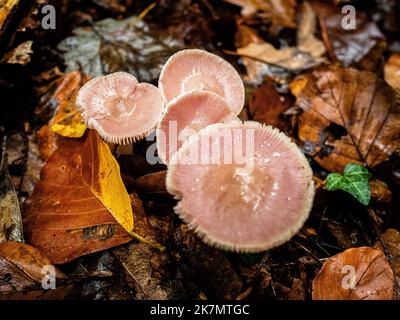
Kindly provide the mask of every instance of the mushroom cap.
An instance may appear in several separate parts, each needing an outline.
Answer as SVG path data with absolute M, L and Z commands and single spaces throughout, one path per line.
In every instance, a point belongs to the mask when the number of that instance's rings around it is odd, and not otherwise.
M 205 242 L 224 249 L 242 252 L 257 252 L 266 250 L 279 245 L 287 241 L 300 230 L 308 217 L 312 206 L 314 191 L 312 172 L 307 160 L 296 145 L 285 135 L 278 130 L 255 122 L 246 122 L 242 124 L 233 123 L 210 125 L 188 139 L 173 157 L 170 162 L 166 180 L 167 190 L 180 200 L 175 210 L 180 216 Z M 221 152 L 211 152 L 198 162 L 204 152 L 213 148 Z M 250 168 L 244 169 L 243 164 L 248 165 L 253 164 Z M 250 150 L 246 156 L 242 156 L 244 150 Z M 231 152 L 233 161 L 228 161 Z
M 207 90 L 216 93 L 225 98 L 232 111 L 235 115 L 239 114 L 243 107 L 245 99 L 244 85 L 237 71 L 226 61 L 218 56 L 202 50 L 196 49 L 185 49 L 171 56 L 162 69 L 159 80 L 159 87 L 165 101 L 168 102 L 182 94 L 188 92 L 195 90 Z
M 100 135 L 108 142 L 125 144 L 142 138 L 151 132 L 156 126 L 161 118 L 164 105 L 163 100 L 158 88 L 148 83 L 139 83 L 135 77 L 125 72 L 117 72 L 105 76 L 97 77 L 87 82 L 79 91 L 77 98 L 77 104 L 85 120 L 88 127 L 97 130 Z
M 159 123 L 156 131 L 157 137 L 157 145 L 158 155 L 165 164 L 168 164 L 170 159 L 188 137 L 209 125 L 226 121 L 231 121 L 237 118 L 230 110 L 225 99 L 215 93 L 208 91 L 194 91 L 180 96 L 172 101 L 167 105 L 162 119 Z

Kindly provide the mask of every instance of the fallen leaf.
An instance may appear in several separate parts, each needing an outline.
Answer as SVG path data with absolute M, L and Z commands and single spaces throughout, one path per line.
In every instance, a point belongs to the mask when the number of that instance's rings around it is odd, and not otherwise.
M 389 300 L 393 298 L 394 288 L 394 279 L 393 272 L 387 259 L 380 251 L 367 247 L 361 247 L 359 248 L 351 248 L 328 259 L 324 264 L 321 270 L 313 281 L 313 287 L 312 296 L 313 300 Z
M 24 42 L 19 45 L 15 48 L 5 54 L 5 55 L 0 61 L 0 63 L 15 64 L 25 65 L 29 63 L 31 60 L 30 54 L 33 53 L 32 48 L 33 41 L 29 40 L 29 41 Z
M 8 162 L 5 148 L 3 148 L 0 163 L 0 243 L 12 240 L 22 242 L 24 241 L 23 234 L 21 213 L 17 196 L 8 171 Z
M 50 156 L 53 151 L 57 149 L 57 145 L 60 139 L 58 135 L 65 137 L 76 138 L 82 137 L 86 130 L 86 127 L 83 119 L 76 105 L 75 100 L 80 87 L 89 79 L 79 71 L 73 71 L 65 76 L 60 80 L 57 80 L 57 87 L 52 96 L 48 100 L 47 104 L 51 104 L 52 108 L 54 108 L 54 115 L 47 125 L 44 125 L 37 133 L 39 140 L 39 147 L 43 158 L 46 159 Z
M 385 249 L 388 251 L 389 257 L 389 261 L 395 275 L 398 286 L 400 286 L 400 235 L 399 231 L 389 228 L 381 235 L 385 245 Z M 384 252 L 384 248 L 383 248 L 381 243 L 378 241 L 373 247 L 383 252 Z
M 375 179 L 374 179 L 369 182 L 371 190 L 371 198 L 378 202 L 386 203 L 390 203 L 392 200 L 392 193 L 389 188 L 387 184 L 385 182 Z
M 64 58 L 68 67 L 67 72 L 73 71 L 81 68 L 84 73 L 93 77 L 115 72 L 118 71 L 125 71 L 131 73 L 142 82 L 154 82 L 157 78 L 163 65 L 170 55 L 177 51 L 181 48 L 178 42 L 170 37 L 161 36 L 142 20 L 137 17 L 133 17 L 120 21 L 114 20 L 110 18 L 96 22 L 90 27 L 73 29 L 74 36 L 68 37 L 59 44 L 58 48 L 64 52 Z
M 372 176 L 367 169 L 357 164 L 351 163 L 346 166 L 344 170 L 344 175 L 337 173 L 333 173 L 329 174 L 326 180 L 326 187 L 328 191 L 342 190 L 349 193 L 354 197 L 361 203 L 366 206 L 369 204 L 371 197 L 371 190 L 370 186 L 369 181 Z
M 243 290 L 243 282 L 233 266 L 224 253 L 221 251 L 206 245 L 189 229 L 187 225 L 183 224 L 175 228 L 175 245 L 180 250 L 174 253 L 179 267 L 182 272 L 185 279 L 185 283 L 190 287 L 190 291 L 197 291 L 198 296 L 200 290 L 204 292 L 207 297 L 213 299 L 235 299 Z M 195 292 L 189 292 L 193 295 L 196 295 Z
M 322 35 L 331 57 L 335 62 L 339 61 L 345 67 L 355 64 L 363 65 L 363 59 L 370 55 L 374 48 L 379 49 L 374 54 L 374 60 L 380 59 L 386 47 L 385 37 L 379 29 L 375 22 L 369 21 L 367 16 L 361 12 L 357 12 L 356 17 L 356 28 L 348 30 L 342 27 L 342 21 L 344 17 L 341 11 L 341 6 L 335 6 L 327 2 L 315 1 L 311 1 L 313 8 L 318 14 L 321 27 Z M 373 66 L 379 61 L 371 61 L 367 64 Z M 368 67 L 369 71 L 374 67 Z
M 13 241 L 9 241 L 0 244 L 0 294 L 8 293 L 14 291 L 19 291 L 37 288 L 41 288 L 42 280 L 47 273 L 45 267 L 53 266 L 51 260 L 37 249 L 29 245 Z M 55 269 L 56 280 L 66 279 L 67 277 L 57 269 Z
M 127 276 L 130 280 L 132 286 L 136 291 L 135 295 L 137 299 L 158 300 L 172 299 L 176 298 L 175 286 L 179 284 L 180 280 L 174 280 L 174 273 L 172 269 L 171 261 L 167 252 L 162 252 L 142 242 L 136 242 L 134 241 L 127 245 L 113 250 L 113 253 L 120 262 L 125 270 Z M 156 242 L 159 240 L 155 231 L 150 224 L 141 200 L 137 195 L 131 193 L 132 206 L 134 207 L 135 229 L 136 233 L 152 242 Z
M 303 143 L 303 149 L 317 161 L 322 167 L 333 172 L 341 172 L 348 163 L 352 162 L 370 167 L 374 167 L 387 159 L 399 147 L 400 129 L 400 109 L 396 102 L 394 91 L 374 73 L 354 69 L 333 66 L 317 69 L 305 76 L 301 76 L 292 84 L 293 92 L 297 97 L 297 105 L 305 111 L 299 118 L 299 136 Z M 299 87 L 296 82 L 300 82 Z
M 27 200 L 24 222 L 28 243 L 32 244 L 47 254 L 54 263 L 64 263 L 72 260 L 77 257 L 128 242 L 132 239 L 117 223 L 127 230 L 132 232 L 133 226 L 133 215 L 129 197 L 120 177 L 119 167 L 108 148 L 95 131 L 89 129 L 87 133 L 82 139 L 71 139 L 51 155 L 41 173 L 41 180 L 37 183 L 33 195 Z
M 292 28 L 296 28 L 296 16 L 297 0 L 225 0 L 224 1 L 242 7 L 241 14 L 244 17 L 248 17 L 253 15 L 257 13 L 257 11 L 263 11 L 271 18 L 273 26 L 276 29 L 284 27 Z
M 279 93 L 276 89 L 272 81 L 268 80 L 253 94 L 249 103 L 249 109 L 250 115 L 252 120 L 256 121 L 279 128 L 280 130 L 284 130 L 284 126 L 280 117 L 292 104 L 291 99 L 287 96 Z
M 166 189 L 165 181 L 166 175 L 166 170 L 165 170 L 157 172 L 148 174 L 147 174 L 139 178 L 134 181 L 134 186 L 138 193 L 153 194 L 166 194 L 168 193 Z
M 283 68 L 295 72 L 311 68 L 316 66 L 324 62 L 323 56 L 326 50 L 322 42 L 314 36 L 316 29 L 316 16 L 310 5 L 306 2 L 301 8 L 301 13 L 299 19 L 299 25 L 297 33 L 297 47 L 284 47 L 277 49 L 270 43 L 257 41 L 250 43 L 243 47 L 237 49 L 237 54 L 238 54 L 246 58 L 251 58 L 259 62 L 263 62 L 273 66 Z
M 392 54 L 386 63 L 384 67 L 384 78 L 387 83 L 395 90 L 398 95 L 398 99 L 400 96 L 400 54 Z

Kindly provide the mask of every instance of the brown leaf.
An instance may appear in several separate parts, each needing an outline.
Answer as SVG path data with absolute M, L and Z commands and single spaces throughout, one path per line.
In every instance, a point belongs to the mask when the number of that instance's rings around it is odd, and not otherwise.
M 385 249 L 387 249 L 389 256 L 389 261 L 392 268 L 397 281 L 397 286 L 398 284 L 397 290 L 399 290 L 400 282 L 400 234 L 398 230 L 392 229 L 387 229 L 382 235 L 382 239 L 385 245 Z M 373 247 L 383 252 L 384 252 L 381 242 L 377 242 Z
M 176 228 L 175 233 L 175 239 L 176 247 L 180 249 L 175 255 L 179 266 L 190 289 L 192 295 L 199 289 L 205 293 L 206 297 L 213 299 L 235 299 L 243 290 L 243 283 L 235 269 L 226 256 L 222 251 L 207 246 L 190 230 L 187 225 L 183 224 Z
M 377 62 L 381 59 L 382 54 L 386 47 L 385 37 L 374 22 L 370 22 L 364 13 L 357 12 L 356 17 L 356 29 L 352 30 L 347 30 L 342 27 L 342 20 L 344 16 L 341 11 L 341 6 L 335 6 L 327 2 L 315 1 L 311 1 L 313 8 L 318 14 L 324 40 L 333 61 L 342 63 L 345 67 L 355 64 L 368 70 L 372 70 Z M 371 57 L 373 61 L 364 61 L 362 60 L 372 53 Z M 375 48 L 377 51 L 373 52 Z
M 58 144 L 64 140 L 60 136 L 80 138 L 82 136 L 86 129 L 85 125 L 80 113 L 77 108 L 75 101 L 78 92 L 80 88 L 89 78 L 79 71 L 73 71 L 65 76 L 60 80 L 57 80 L 58 85 L 56 90 L 47 102 L 53 109 L 55 105 L 54 117 L 49 121 L 49 124 L 42 127 L 37 133 L 39 140 L 39 148 L 42 156 L 45 160 L 50 156 L 53 151 L 57 149 Z
M 392 198 L 392 193 L 389 188 L 387 184 L 382 181 L 375 179 L 374 179 L 369 182 L 371 190 L 371 198 L 378 202 L 389 203 L 391 202 Z
M 299 18 L 299 26 L 297 32 L 297 47 L 284 47 L 277 49 L 272 44 L 261 40 L 254 33 L 251 37 L 249 28 L 238 30 L 239 34 L 239 39 L 245 41 L 242 46 L 237 48 L 237 53 L 247 59 L 252 59 L 256 61 L 252 64 L 245 60 L 245 65 L 249 75 L 254 74 L 254 69 L 259 69 L 257 73 L 262 70 L 259 64 L 263 62 L 272 66 L 276 66 L 291 71 L 299 71 L 314 67 L 322 63 L 325 60 L 322 58 L 326 51 L 322 41 L 315 37 L 316 27 L 316 16 L 310 5 L 306 2 L 301 7 Z M 254 42 L 248 42 L 253 38 Z
M 393 298 L 394 288 L 394 279 L 393 272 L 386 258 L 380 251 L 367 247 L 362 247 L 358 248 L 351 248 L 328 259 L 324 264 L 321 270 L 313 281 L 313 300 L 388 300 Z
M 297 103 L 304 111 L 299 120 L 299 137 L 303 142 L 305 151 L 312 156 L 322 166 L 330 171 L 341 172 L 350 161 L 373 167 L 384 161 L 395 151 L 399 144 L 400 132 L 400 108 L 396 103 L 394 91 L 373 73 L 349 68 L 342 68 L 333 66 L 328 68 L 320 68 L 305 76 L 298 78 L 292 86 L 292 91 L 297 97 Z
M 274 29 L 285 27 L 292 28 L 296 28 L 296 14 L 297 0 L 223 0 L 225 1 L 238 6 L 242 7 L 241 13 L 243 17 L 248 17 L 257 13 L 257 11 L 263 11 L 271 18 Z
M 272 81 L 268 80 L 255 92 L 251 99 L 249 103 L 249 111 L 253 120 L 269 125 L 271 125 L 283 130 L 284 126 L 281 119 L 280 120 L 280 115 L 283 113 L 291 106 L 292 102 L 290 98 L 284 95 L 279 93 L 275 88 Z
M 20 208 L 18 198 L 11 180 L 8 170 L 7 154 L 4 147 L 4 150 L 0 150 L 1 154 L 0 163 L 0 243 L 10 240 L 23 242 L 23 238 L 22 221 Z
M 31 60 L 30 54 L 32 54 L 33 53 L 32 48 L 33 41 L 29 40 L 29 41 L 24 42 L 19 45 L 15 48 L 5 54 L 5 55 L 0 61 L 0 63 L 13 64 L 17 64 L 24 65 L 28 64 Z
M 29 245 L 12 241 L 11 241 L 0 244 L 0 293 L 10 292 L 15 290 L 20 291 L 39 287 L 45 274 L 43 271 L 46 266 L 52 265 L 52 262 L 41 252 L 35 248 Z M 57 270 L 56 271 L 56 275 L 57 279 L 64 279 L 68 278 L 64 274 Z
M 108 173 L 101 170 L 102 152 L 99 148 L 100 143 L 104 144 L 95 131 L 91 130 L 81 139 L 71 139 L 51 155 L 41 174 L 41 179 L 38 183 L 31 198 L 27 200 L 24 224 L 28 242 L 40 249 L 55 263 L 64 263 L 72 260 L 80 256 L 119 245 L 132 239 L 120 226 L 115 220 L 110 211 L 114 214 L 113 208 L 105 204 L 104 199 L 98 196 L 102 191 L 102 187 L 97 185 L 97 180 L 105 178 L 115 174 L 113 170 L 118 170 L 109 166 Z M 110 195 L 116 192 L 123 194 L 116 186 L 109 184 Z M 115 201 L 122 203 L 117 197 Z
M 175 292 L 174 288 L 176 282 L 172 280 L 174 276 L 171 270 L 171 263 L 166 251 L 162 252 L 144 243 L 140 243 L 133 241 L 128 245 L 117 248 L 112 252 L 121 263 L 126 272 L 127 276 L 135 289 L 137 299 L 148 299 L 152 300 L 156 299 L 161 300 L 174 298 Z M 135 232 L 147 240 L 155 242 L 159 240 L 155 231 L 150 224 L 143 207 L 142 201 L 136 194 L 132 193 L 131 198 L 134 213 L 135 223 Z
M 165 182 L 166 174 L 167 170 L 163 170 L 158 172 L 147 174 L 139 178 L 134 181 L 134 186 L 137 191 L 137 192 L 141 193 L 162 194 L 167 194 Z
M 385 80 L 397 93 L 400 97 L 400 54 L 392 54 L 386 63 L 384 69 L 384 78 Z

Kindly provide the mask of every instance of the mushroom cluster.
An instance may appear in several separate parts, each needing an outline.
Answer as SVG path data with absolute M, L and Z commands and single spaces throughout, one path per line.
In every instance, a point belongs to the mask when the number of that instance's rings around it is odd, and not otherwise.
M 298 232 L 308 217 L 313 202 L 314 188 L 311 169 L 306 158 L 295 144 L 284 134 L 277 129 L 254 122 L 241 122 L 237 117 L 244 105 L 245 94 L 243 82 L 235 69 L 222 58 L 202 50 L 188 49 L 174 54 L 165 64 L 160 75 L 158 88 L 148 84 L 141 84 L 131 75 L 121 72 L 93 79 L 83 86 L 78 95 L 77 102 L 88 127 L 96 129 L 105 140 L 117 143 L 130 142 L 143 137 L 156 128 L 158 156 L 168 167 L 166 183 L 168 191 L 179 201 L 174 211 L 206 242 L 224 249 L 242 252 L 259 252 L 282 244 Z

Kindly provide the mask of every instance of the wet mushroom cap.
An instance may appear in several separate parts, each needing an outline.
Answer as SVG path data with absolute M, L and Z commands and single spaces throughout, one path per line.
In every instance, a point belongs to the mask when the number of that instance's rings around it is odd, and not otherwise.
M 188 92 L 195 90 L 205 90 L 214 92 L 226 99 L 230 108 L 235 115 L 239 114 L 243 107 L 245 98 L 244 87 L 242 80 L 236 70 L 226 61 L 218 56 L 202 50 L 196 49 L 186 49 L 179 52 L 170 57 L 164 66 L 161 72 L 159 82 L 159 87 L 165 101 L 168 102 L 182 94 Z
M 173 100 L 167 105 L 162 119 L 159 123 L 157 129 L 157 147 L 158 155 L 165 164 L 168 164 L 171 157 L 180 147 L 187 138 L 209 125 L 221 122 L 230 121 L 238 119 L 230 110 L 225 100 L 220 96 L 212 92 L 206 91 L 195 91 L 183 95 Z
M 112 74 L 95 78 L 87 82 L 80 90 L 77 97 L 77 104 L 89 128 L 96 129 L 103 139 L 109 142 L 118 143 L 128 143 L 142 138 L 151 132 L 156 126 L 161 118 L 164 105 L 163 100 L 158 88 L 150 84 L 144 83 L 139 83 L 135 77 L 125 72 L 117 72 Z
M 180 200 L 175 209 L 180 216 L 205 242 L 224 249 L 240 252 L 257 252 L 266 250 L 286 242 L 299 231 L 308 217 L 313 202 L 314 188 L 311 169 L 307 160 L 296 145 L 285 135 L 276 129 L 253 122 L 246 122 L 242 124 L 233 123 L 210 125 L 187 140 L 170 161 L 166 182 L 168 191 Z M 206 149 L 209 153 L 203 156 Z

